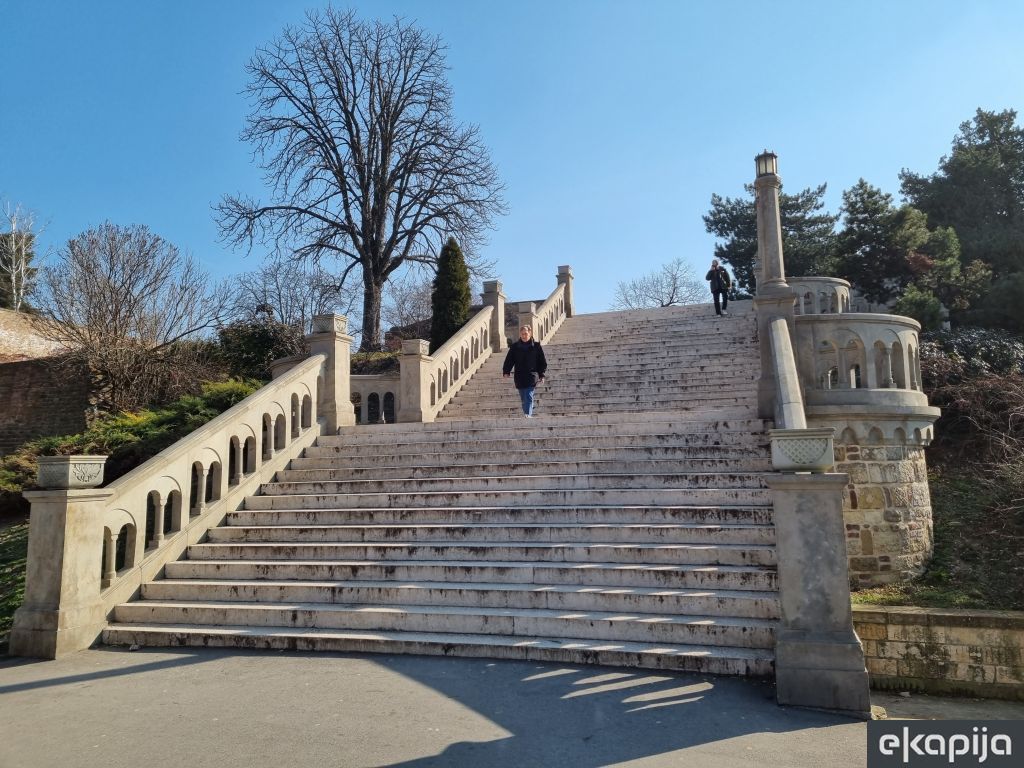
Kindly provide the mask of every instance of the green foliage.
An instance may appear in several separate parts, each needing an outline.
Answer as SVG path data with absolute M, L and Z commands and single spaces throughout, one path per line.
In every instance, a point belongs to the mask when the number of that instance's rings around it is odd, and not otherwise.
M 1024 374 L 1024 338 L 998 330 L 978 327 L 959 326 L 951 329 L 921 334 L 922 372 L 928 389 L 933 391 L 951 384 L 959 384 L 977 376 Z
M 296 326 L 278 322 L 268 315 L 260 320 L 240 320 L 221 328 L 218 332 L 221 354 L 227 364 L 230 375 L 235 377 L 264 380 L 271 379 L 270 363 L 277 359 L 305 353 L 307 348 L 302 329 Z
M 355 353 L 351 355 L 351 374 L 356 375 L 376 375 L 400 371 L 399 352 L 380 351 L 365 353 Z
M 18 451 L 0 460 L 0 519 L 26 513 L 27 507 L 20 492 L 34 482 L 38 457 L 44 455 L 105 454 L 109 456 L 105 469 L 105 483 L 111 482 L 193 431 L 257 390 L 260 382 L 248 380 L 204 384 L 200 395 L 186 395 L 162 409 L 117 414 L 97 419 L 81 434 L 43 438 L 27 443 Z
M 434 281 L 431 299 L 432 305 L 432 318 L 430 340 L 431 352 L 435 351 L 456 333 L 469 319 L 471 296 L 469 285 L 469 273 L 462 252 L 454 238 L 450 237 L 443 248 L 439 257 L 437 274 Z
M 896 302 L 894 309 L 896 314 L 910 317 L 921 323 L 922 330 L 929 331 L 940 329 L 942 324 L 942 306 L 940 300 L 929 291 L 923 290 L 912 284 Z
M 780 192 L 780 214 L 786 270 L 787 275 L 794 276 L 832 274 L 835 260 L 835 236 L 833 229 L 838 217 L 823 212 L 826 184 L 814 188 L 807 188 L 793 195 Z M 726 242 L 716 243 L 714 256 L 731 267 L 739 289 L 753 293 L 755 289 L 754 263 L 757 251 L 756 211 L 753 186 L 748 184 L 744 186 L 749 198 L 727 198 L 713 193 L 711 200 L 711 209 L 703 217 L 707 232 Z
M 20 521 L 7 525 L 0 525 L 0 653 L 7 651 L 7 640 L 13 624 L 13 614 L 23 601 L 28 543 L 28 521 Z

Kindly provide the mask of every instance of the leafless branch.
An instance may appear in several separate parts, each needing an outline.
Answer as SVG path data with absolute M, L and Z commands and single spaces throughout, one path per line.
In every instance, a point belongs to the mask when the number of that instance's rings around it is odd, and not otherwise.
M 619 282 L 616 287 L 615 296 L 610 309 L 622 310 L 663 307 L 697 303 L 707 298 L 707 288 L 703 283 L 697 280 L 690 266 L 681 259 L 677 258 L 646 275 L 627 282 Z

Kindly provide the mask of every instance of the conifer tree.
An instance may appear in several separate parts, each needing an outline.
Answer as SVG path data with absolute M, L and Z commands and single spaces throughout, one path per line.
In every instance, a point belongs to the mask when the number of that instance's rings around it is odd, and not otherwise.
M 471 301 L 469 282 L 469 272 L 461 250 L 454 237 L 449 237 L 441 252 L 438 262 L 438 270 L 434 281 L 431 299 L 432 303 L 432 313 L 430 347 L 432 353 L 449 339 L 468 321 Z

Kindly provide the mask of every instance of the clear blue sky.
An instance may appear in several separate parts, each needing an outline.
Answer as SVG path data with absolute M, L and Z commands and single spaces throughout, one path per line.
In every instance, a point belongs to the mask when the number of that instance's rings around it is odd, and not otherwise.
M 675 0 L 361 0 L 346 4 L 368 17 L 404 16 L 445 38 L 458 118 L 478 124 L 506 185 L 510 213 L 499 220 L 486 250 L 513 300 L 544 296 L 554 287 L 556 265 L 568 263 L 575 269 L 579 312 L 606 310 L 615 285 L 681 255 L 703 275 L 714 245 L 701 220 L 713 191 L 736 197 L 753 175 L 753 156 L 765 146 L 780 154 L 780 173 L 790 191 L 828 181 L 830 209 L 860 176 L 896 195 L 900 168 L 932 173 L 960 124 L 979 108 L 1024 110 L 1024 4 L 1018 0 L 862 0 L 858 2 L 762 2 Z M 305 0 L 0 0 L 0 198 L 25 204 L 49 224 L 41 242 L 44 251 L 103 221 L 142 223 L 196 256 L 218 277 L 256 268 L 260 260 L 220 244 L 210 208 L 227 191 L 265 197 L 258 170 L 238 137 L 246 113 L 244 65 L 253 52 L 318 3 Z

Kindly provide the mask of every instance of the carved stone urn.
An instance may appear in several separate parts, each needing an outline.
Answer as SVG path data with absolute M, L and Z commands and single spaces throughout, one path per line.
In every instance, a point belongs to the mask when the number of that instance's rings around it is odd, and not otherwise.
M 103 480 L 103 469 L 108 456 L 78 455 L 69 456 L 43 456 L 38 459 L 37 483 L 39 487 L 50 490 L 91 488 L 99 486 Z
M 808 472 L 821 473 L 829 471 L 834 466 L 834 428 L 795 429 L 773 429 L 768 431 L 771 443 L 771 456 L 773 468 L 778 471 L 791 472 Z

